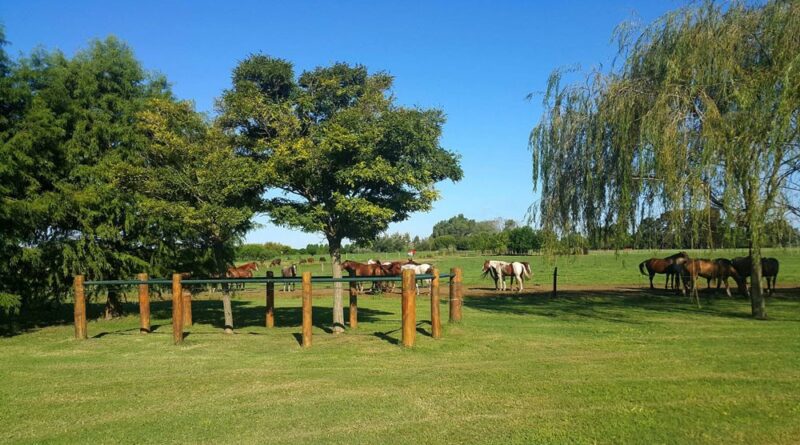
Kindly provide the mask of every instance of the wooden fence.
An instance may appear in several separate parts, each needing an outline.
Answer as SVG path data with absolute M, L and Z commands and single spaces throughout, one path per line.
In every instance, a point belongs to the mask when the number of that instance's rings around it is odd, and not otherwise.
M 463 297 L 462 272 L 460 268 L 452 268 L 449 274 L 441 275 L 435 267 L 430 274 L 418 275 L 412 270 L 404 270 L 400 277 L 313 277 L 311 272 L 304 272 L 301 278 L 275 278 L 270 270 L 265 278 L 225 279 L 182 279 L 181 274 L 173 274 L 172 279 L 151 279 L 145 274 L 139 274 L 136 280 L 111 280 L 85 281 L 83 275 L 76 275 L 74 282 L 74 305 L 75 337 L 82 340 L 88 338 L 85 286 L 117 285 L 137 285 L 140 319 L 140 333 L 150 333 L 150 285 L 172 285 L 172 319 L 173 343 L 182 344 L 185 329 L 192 327 L 192 306 L 191 293 L 184 290 L 184 284 L 221 284 L 225 286 L 237 283 L 266 283 L 266 295 L 265 327 L 272 329 L 275 325 L 275 283 L 302 283 L 302 346 L 308 349 L 312 344 L 312 295 L 314 283 L 349 283 L 350 310 L 349 315 L 350 329 L 356 329 L 358 325 L 358 300 L 356 282 L 397 281 L 402 282 L 401 315 L 401 344 L 405 347 L 414 347 L 416 333 L 416 312 L 417 290 L 416 284 L 418 280 L 431 280 L 430 304 L 431 318 L 431 335 L 435 340 L 442 337 L 439 290 L 441 278 L 449 278 L 449 322 L 460 322 L 462 318 L 462 305 Z M 225 333 L 233 333 L 233 319 L 226 306 Z

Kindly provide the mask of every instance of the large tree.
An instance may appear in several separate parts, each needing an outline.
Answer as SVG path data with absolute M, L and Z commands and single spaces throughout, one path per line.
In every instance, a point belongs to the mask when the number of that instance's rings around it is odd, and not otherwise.
M 259 207 L 262 182 L 250 160 L 237 156 L 225 138 L 186 103 L 175 101 L 164 78 L 146 73 L 128 46 L 114 38 L 96 41 L 70 59 L 59 52 L 40 50 L 13 63 L 0 51 L 0 91 L 3 114 L 0 118 L 0 306 L 26 306 L 31 302 L 56 300 L 67 295 L 73 274 L 82 273 L 91 278 L 128 278 L 141 271 L 162 276 L 173 271 L 218 272 L 233 259 L 232 247 L 250 226 L 250 218 Z M 119 311 L 113 288 L 109 294 L 108 316 Z
M 699 234 L 703 214 L 710 220 L 715 209 L 746 230 L 753 259 L 752 314 L 757 318 L 767 317 L 760 284 L 760 261 L 766 221 L 784 212 L 797 197 L 793 188 L 800 170 L 800 138 L 797 131 L 800 106 L 800 2 L 778 0 L 756 5 L 742 2 L 719 4 L 709 1 L 669 13 L 639 32 L 628 26 L 619 27 L 621 68 L 608 73 L 594 72 L 579 84 L 564 84 L 563 73 L 556 71 L 551 77 L 544 99 L 545 113 L 531 135 L 535 183 L 542 191 L 538 213 L 545 228 L 567 233 L 574 230 L 589 232 L 598 227 L 612 227 L 619 240 L 625 238 L 638 220 L 655 212 L 671 212 L 673 230 L 692 231 Z M 687 212 L 693 215 L 691 228 L 683 225 Z
M 283 195 L 264 198 L 270 215 L 274 223 L 325 235 L 332 259 L 334 276 L 340 277 L 342 240 L 371 240 L 386 229 L 389 223 L 405 220 L 412 212 L 429 210 L 438 195 L 434 184 L 445 179 L 459 180 L 462 174 L 457 155 L 440 147 L 440 137 L 445 118 L 441 110 L 400 107 L 391 93 L 392 77 L 382 72 L 370 74 L 364 66 L 339 63 L 304 72 L 296 79 L 290 62 L 262 55 L 254 55 L 241 62 L 234 70 L 232 88 L 224 92 L 219 104 L 220 112 L 218 123 L 228 132 L 241 154 L 257 160 L 265 177 L 265 185 L 279 189 Z M 337 282 L 334 293 L 333 329 L 340 333 L 344 324 L 341 284 Z

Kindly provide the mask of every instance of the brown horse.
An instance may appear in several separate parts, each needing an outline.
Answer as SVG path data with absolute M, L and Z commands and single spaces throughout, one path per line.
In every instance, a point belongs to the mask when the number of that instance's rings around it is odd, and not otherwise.
M 347 271 L 352 276 L 360 277 L 381 276 L 389 275 L 386 270 L 384 265 L 379 261 L 377 261 L 373 264 L 365 264 L 349 260 L 345 260 L 341 265 L 342 269 Z M 363 292 L 363 286 L 359 281 L 356 286 L 359 292 Z M 373 281 L 373 290 L 377 287 Z
M 309 264 L 313 264 L 314 262 L 314 258 L 312 257 L 310 257 L 306 259 L 306 262 Z
M 297 276 L 297 267 L 294 263 L 290 266 L 281 269 L 281 276 L 284 278 L 292 278 Z M 295 287 L 295 283 L 291 282 L 284 282 L 283 287 L 283 291 L 285 292 L 290 290 L 294 291 Z
M 696 285 L 698 277 L 702 277 L 707 279 L 707 285 L 710 290 L 711 287 L 711 280 L 716 280 L 718 290 L 722 282 L 724 282 L 727 296 L 731 297 L 731 295 L 728 283 L 728 278 L 733 277 L 738 284 L 739 276 L 733 265 L 729 260 L 723 258 L 719 258 L 714 260 L 700 259 L 689 260 L 683 264 L 683 275 L 684 287 L 683 289 L 684 295 L 687 290 L 693 291 L 693 296 L 699 300 L 698 290 Z
M 281 259 L 279 258 L 277 259 L 273 259 L 270 264 L 269 267 L 280 266 L 281 264 Z
M 639 269 L 642 275 L 649 275 L 650 284 L 650 288 L 654 290 L 653 279 L 656 274 L 666 274 L 665 288 L 666 290 L 671 277 L 674 281 L 678 271 L 675 267 L 669 267 L 684 264 L 689 258 L 688 254 L 684 252 L 680 252 L 665 258 L 652 258 L 639 264 Z M 647 273 L 645 273 L 645 268 L 647 269 Z
M 773 294 L 776 280 L 779 270 L 779 261 L 774 258 L 761 258 L 762 272 L 762 276 L 766 281 L 769 297 Z M 739 287 L 742 294 L 747 294 L 747 278 L 752 275 L 752 257 L 737 257 L 732 260 L 732 264 L 740 276 Z
M 226 273 L 226 278 L 253 278 L 253 272 L 258 270 L 258 262 L 250 262 L 239 266 L 230 267 Z M 244 288 L 245 283 L 236 283 L 235 287 L 239 287 Z

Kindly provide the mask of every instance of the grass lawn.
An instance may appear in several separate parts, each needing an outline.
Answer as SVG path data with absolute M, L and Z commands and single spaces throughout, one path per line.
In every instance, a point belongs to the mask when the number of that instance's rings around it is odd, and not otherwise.
M 236 335 L 222 334 L 222 304 L 214 299 L 194 302 L 194 322 L 183 346 L 172 346 L 169 302 L 153 302 L 153 334 L 139 335 L 137 317 L 89 322 L 89 341 L 74 341 L 72 325 L 51 326 L 0 339 L 0 443 L 349 443 L 353 444 L 520 443 L 797 443 L 800 437 L 800 291 L 784 288 L 767 303 L 769 321 L 752 321 L 745 299 L 705 298 L 703 309 L 696 309 L 685 299 L 661 293 L 609 291 L 564 291 L 554 300 L 541 293 L 466 299 L 463 324 L 445 326 L 441 341 L 428 337 L 429 302 L 420 296 L 417 311 L 420 331 L 414 350 L 399 347 L 400 305 L 396 295 L 359 297 L 360 328 L 337 336 L 324 332 L 330 318 L 331 297 L 315 298 L 314 346 L 306 351 L 298 346 L 300 300 L 283 296 L 277 298 L 276 329 L 265 329 L 262 292 L 234 299 Z M 604 264 L 618 259 L 591 255 L 580 260 Z M 635 265 L 632 260 L 624 269 L 626 277 Z M 95 315 L 102 307 L 97 303 L 90 308 Z M 471 279 L 476 259 L 469 259 Z M 591 271 L 598 280 L 603 272 Z

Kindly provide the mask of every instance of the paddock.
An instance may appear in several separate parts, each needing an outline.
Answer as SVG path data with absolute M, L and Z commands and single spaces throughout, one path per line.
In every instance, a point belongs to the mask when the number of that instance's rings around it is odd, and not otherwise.
M 461 268 L 453 268 L 449 274 L 440 274 L 437 268 L 433 268 L 430 274 L 417 274 L 412 270 L 404 270 L 401 276 L 357 277 L 314 277 L 310 271 L 305 271 L 300 278 L 275 277 L 273 271 L 267 271 L 264 278 L 183 279 L 182 274 L 174 273 L 171 280 L 150 278 L 145 274 L 139 274 L 136 280 L 104 280 L 86 281 L 83 275 L 77 275 L 74 280 L 74 315 L 75 339 L 85 340 L 89 337 L 86 304 L 86 286 L 137 286 L 140 326 L 140 332 L 145 335 L 151 331 L 150 297 L 149 286 L 154 285 L 171 285 L 171 319 L 173 344 L 181 345 L 187 330 L 191 330 L 193 317 L 191 292 L 185 292 L 184 285 L 223 285 L 224 324 L 224 332 L 230 334 L 234 328 L 234 317 L 230 301 L 230 288 L 241 284 L 243 288 L 248 284 L 265 284 L 265 301 L 264 324 L 267 329 L 275 328 L 275 283 L 300 283 L 302 287 L 302 328 L 300 344 L 306 349 L 312 346 L 313 306 L 313 284 L 347 283 L 349 287 L 349 329 L 358 329 L 358 295 L 355 285 L 360 282 L 393 281 L 402 283 L 400 304 L 402 311 L 401 327 L 402 333 L 402 345 L 409 348 L 414 346 L 416 337 L 416 319 L 417 281 L 431 280 L 430 297 L 432 338 L 441 339 L 440 300 L 440 279 L 449 277 L 449 323 L 461 322 L 463 292 Z

